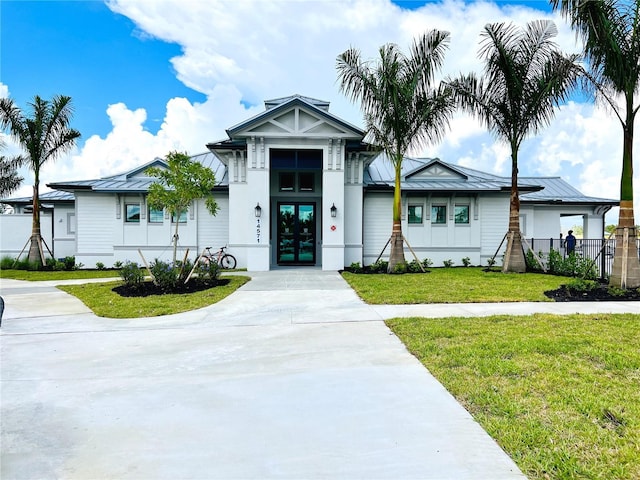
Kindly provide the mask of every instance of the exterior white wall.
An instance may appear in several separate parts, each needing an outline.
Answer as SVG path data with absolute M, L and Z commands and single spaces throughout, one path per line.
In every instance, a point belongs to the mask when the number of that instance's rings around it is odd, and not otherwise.
M 363 239 L 363 254 L 362 265 L 368 265 L 376 261 L 383 248 L 385 248 L 383 259 L 388 259 L 389 253 L 389 247 L 384 247 L 391 235 L 393 214 L 392 208 L 393 204 L 393 193 L 373 193 L 369 192 L 364 194 L 363 209 L 364 224 Z
M 247 269 L 251 271 L 268 271 L 270 267 L 270 256 L 271 250 L 270 246 L 269 219 L 271 214 L 270 209 L 270 171 L 268 167 L 268 159 L 261 158 L 255 167 L 247 169 L 247 184 L 230 185 L 234 203 L 238 199 L 238 209 L 234 204 L 235 217 L 230 225 L 233 235 L 232 244 L 241 246 L 245 251 Z M 255 218 L 255 207 L 259 204 L 261 208 L 261 217 Z
M 76 196 L 77 238 L 76 263 L 81 263 L 88 268 L 93 268 L 98 261 L 109 267 L 116 262 L 130 261 L 142 264 L 141 252 L 148 264 L 156 259 L 167 261 L 173 260 L 173 239 L 176 224 L 172 222 L 170 214 L 165 212 L 162 223 L 153 223 L 149 222 L 145 197 L 137 194 L 117 196 L 113 194 L 102 194 L 77 192 Z M 178 247 L 176 256 L 181 261 L 188 250 L 188 256 L 192 261 L 206 247 L 218 248 L 229 243 L 228 238 L 229 201 L 226 193 L 217 193 L 216 198 L 219 205 L 219 213 L 214 218 L 207 210 L 202 199 L 192 203 L 187 214 L 187 222 L 178 224 Z M 125 218 L 125 207 L 126 203 L 141 203 L 141 217 L 139 223 L 126 223 Z
M 344 184 L 344 171 L 332 169 L 323 171 L 323 181 L 322 216 L 323 220 L 322 225 L 322 270 L 339 270 L 345 267 L 345 216 L 346 210 Z M 330 210 L 334 204 L 337 209 L 336 217 L 331 217 Z
M 53 227 L 54 231 L 53 246 L 53 252 L 55 257 L 59 259 L 69 256 L 74 256 L 76 249 L 76 222 L 75 207 L 73 203 L 54 206 L 53 219 Z
M 344 266 L 348 266 L 354 262 L 362 262 L 363 254 L 363 188 L 361 184 L 358 185 L 346 185 L 345 190 L 343 216 L 344 214 L 345 246 Z
M 0 215 L 0 257 L 7 257 L 16 258 L 26 245 L 26 249 L 20 259 L 24 259 L 28 253 L 28 247 L 27 243 L 31 237 L 32 227 L 32 214 L 12 214 L 10 215 Z M 41 235 L 50 248 L 54 245 L 52 235 L 52 213 L 49 211 L 43 211 L 40 216 L 41 228 Z M 54 250 L 54 255 L 59 258 L 58 253 Z M 45 247 L 45 257 L 49 256 Z
M 496 259 L 496 265 L 502 265 L 502 257 L 506 246 L 503 240 L 508 230 L 509 216 L 509 193 L 501 195 L 494 195 L 482 197 L 479 202 L 479 219 L 481 223 L 481 241 L 480 264 L 485 266 L 488 260 L 492 258 L 500 246 Z
M 508 197 L 504 195 L 484 197 L 467 196 L 424 195 L 426 196 L 403 196 L 402 204 L 403 212 L 402 226 L 404 235 L 420 261 L 429 258 L 435 267 L 442 266 L 445 260 L 452 260 L 455 265 L 463 265 L 462 259 L 468 257 L 473 265 L 483 265 L 495 252 L 508 227 Z M 364 244 L 363 265 L 368 265 L 374 262 L 380 254 L 391 234 L 393 193 L 368 192 L 364 199 Z M 431 224 L 431 205 L 447 205 L 447 224 Z M 423 205 L 423 224 L 409 224 L 407 218 L 409 205 Z M 455 205 L 469 205 L 469 224 L 456 224 L 453 214 Z M 405 257 L 407 261 L 414 260 L 414 255 L 405 244 Z M 382 258 L 388 260 L 389 248 L 387 245 Z
M 76 243 L 77 247 L 76 258 L 76 264 L 82 263 L 86 268 L 93 268 L 98 261 L 110 267 L 117 258 L 114 258 L 114 246 L 122 244 L 123 227 L 116 220 L 117 204 L 114 194 L 101 194 L 77 192 L 76 197 Z
M 536 206 L 531 209 L 531 215 L 533 218 L 533 227 L 532 231 L 527 231 L 524 238 L 559 238 L 561 232 L 560 211 L 558 208 L 540 206 Z M 523 209 L 521 207 L 521 214 Z
M 206 208 L 204 200 L 200 199 L 196 201 L 198 214 L 194 221 L 196 222 L 197 234 L 197 247 L 189 252 L 189 258 L 193 260 L 198 255 L 207 247 L 211 247 L 212 252 L 216 251 L 221 247 L 229 244 L 229 216 L 230 214 L 228 193 L 214 193 L 214 197 L 218 205 L 218 211 L 215 216 L 211 215 Z M 240 265 L 240 260 L 233 248 L 229 247 L 228 252 L 234 255 Z

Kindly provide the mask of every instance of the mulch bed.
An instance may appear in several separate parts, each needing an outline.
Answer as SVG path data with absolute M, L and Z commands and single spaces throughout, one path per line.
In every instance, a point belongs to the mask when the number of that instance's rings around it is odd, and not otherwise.
M 613 295 L 609 290 L 607 285 L 601 285 L 590 291 L 578 291 L 563 285 L 558 289 L 544 292 L 545 295 L 557 302 L 581 302 L 614 301 L 640 301 L 640 289 L 627 289 L 622 291 L 620 295 Z
M 123 297 L 145 297 L 154 295 L 173 294 L 186 294 L 206 290 L 218 286 L 222 286 L 229 283 L 229 279 L 220 279 L 214 282 L 190 281 L 185 284 L 180 284 L 169 291 L 161 289 L 152 282 L 143 282 L 134 286 L 120 285 L 111 290 Z

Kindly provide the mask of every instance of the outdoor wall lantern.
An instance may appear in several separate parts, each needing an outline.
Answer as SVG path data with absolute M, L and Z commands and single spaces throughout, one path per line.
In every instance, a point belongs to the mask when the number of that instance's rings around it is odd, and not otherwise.
M 334 203 L 330 209 L 331 217 L 334 218 L 337 216 L 337 208 Z
M 261 214 L 262 210 L 258 202 L 254 210 L 255 216 L 257 218 L 261 217 Z

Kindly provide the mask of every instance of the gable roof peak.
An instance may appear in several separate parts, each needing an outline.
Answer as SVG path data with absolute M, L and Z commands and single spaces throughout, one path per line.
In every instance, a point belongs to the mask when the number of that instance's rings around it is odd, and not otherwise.
M 269 110 L 283 104 L 296 100 L 300 100 L 316 107 L 323 110 L 328 111 L 329 109 L 330 102 L 309 97 L 304 96 L 297 94 L 295 94 L 290 96 L 267 100 L 265 100 L 265 109 Z

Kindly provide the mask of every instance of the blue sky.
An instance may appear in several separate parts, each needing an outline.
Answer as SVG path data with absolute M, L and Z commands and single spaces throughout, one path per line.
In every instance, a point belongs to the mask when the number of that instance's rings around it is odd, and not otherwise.
M 451 31 L 451 45 L 442 75 L 481 69 L 477 56 L 477 42 L 481 28 L 490 21 L 512 21 L 520 25 L 542 17 L 555 19 L 559 29 L 558 42 L 565 51 L 579 51 L 574 35 L 563 20 L 551 13 L 547 1 L 499 1 L 495 2 L 355 0 L 195 0 L 23 1 L 0 1 L 0 95 L 9 95 L 22 108 L 37 94 L 46 99 L 57 93 L 71 96 L 75 106 L 73 125 L 83 134 L 75 152 L 43 169 L 43 182 L 93 178 L 128 170 L 176 148 L 194 154 L 204 151 L 207 142 L 226 138 L 225 129 L 263 110 L 263 100 L 299 94 L 331 101 L 331 112 L 361 127 L 361 112 L 338 91 L 334 58 L 352 45 L 360 48 L 365 56 L 374 57 L 379 46 L 389 41 L 407 47 L 413 37 L 432 27 Z M 620 129 L 610 116 L 578 98 L 560 111 L 551 126 L 536 138 L 526 141 L 520 154 L 522 175 L 561 176 L 588 195 L 618 198 L 621 150 Z M 461 114 L 455 119 L 443 142 L 416 153 L 503 175 L 509 175 L 509 151 L 473 120 Z M 19 194 L 29 195 L 30 173 L 25 171 L 26 183 Z
M 106 105 L 123 102 L 134 107 L 143 106 L 149 113 L 148 127 L 152 130 L 158 128 L 168 100 L 176 96 L 184 96 L 193 101 L 204 101 L 203 95 L 186 87 L 178 80 L 169 59 L 181 53 L 178 45 L 147 37 L 137 30 L 134 23 L 126 17 L 113 13 L 104 2 L 97 1 L 1 1 L 0 8 L 1 35 L 0 82 L 10 86 L 11 97 L 23 107 L 37 94 L 44 98 L 50 98 L 57 93 L 72 96 L 76 111 L 74 124 L 86 138 L 91 134 L 107 135 L 111 126 L 105 111 Z

